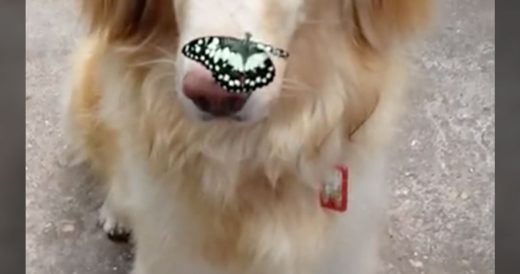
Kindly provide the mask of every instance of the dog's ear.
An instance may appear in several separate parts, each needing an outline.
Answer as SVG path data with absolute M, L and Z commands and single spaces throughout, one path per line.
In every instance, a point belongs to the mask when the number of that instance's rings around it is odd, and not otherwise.
M 349 18 L 352 18 L 353 29 L 355 42 L 362 46 L 381 51 L 390 49 L 409 40 L 429 26 L 433 14 L 434 6 L 434 0 L 347 0 L 347 10 L 350 14 Z
M 175 31 L 175 15 L 171 0 L 82 0 L 82 7 L 83 14 L 88 22 L 91 32 L 103 33 L 110 41 L 129 41 L 140 42 L 159 32 L 164 33 L 164 31 Z

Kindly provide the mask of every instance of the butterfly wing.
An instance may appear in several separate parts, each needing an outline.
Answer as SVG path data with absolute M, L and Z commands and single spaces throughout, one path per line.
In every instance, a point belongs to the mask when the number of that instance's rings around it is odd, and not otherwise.
M 245 85 L 252 91 L 263 87 L 268 85 L 274 80 L 276 72 L 274 64 L 266 53 L 258 53 L 251 56 L 248 59 L 245 66 L 246 68 L 246 73 L 247 77 L 245 81 Z
M 221 60 L 219 64 L 220 69 L 217 71 L 213 71 L 213 77 L 219 86 L 230 92 L 235 93 L 242 93 L 243 73 L 235 68 L 229 61 L 225 60 Z
M 213 71 L 217 68 L 219 64 L 222 66 L 223 49 L 222 45 L 225 43 L 229 43 L 230 40 L 238 40 L 231 37 L 213 36 L 208 36 L 195 39 L 184 45 L 181 51 L 185 56 L 201 64 L 209 70 Z
M 223 88 L 234 93 L 250 93 L 257 89 L 261 88 L 272 82 L 275 76 L 275 68 L 273 63 L 264 51 L 253 55 L 248 58 L 243 66 L 240 67 L 236 67 L 233 62 L 225 61 L 222 65 L 223 69 L 217 72 L 215 70 L 213 75 L 219 85 Z
M 209 38 L 207 37 L 201 37 L 203 38 L 198 38 L 191 41 L 184 45 L 181 51 L 185 56 L 195 61 L 201 62 L 201 61 L 207 57 L 206 50 L 208 46 L 209 42 Z
M 270 45 L 258 42 L 254 42 L 256 45 L 257 49 L 264 51 L 274 56 L 281 58 L 286 59 L 289 57 L 289 53 L 285 50 L 278 48 L 276 48 Z

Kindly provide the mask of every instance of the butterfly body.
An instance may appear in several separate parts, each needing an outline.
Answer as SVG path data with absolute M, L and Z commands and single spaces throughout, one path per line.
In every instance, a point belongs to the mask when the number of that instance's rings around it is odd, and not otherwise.
M 249 94 L 255 90 L 265 86 L 272 82 L 276 74 L 274 64 L 270 58 L 269 54 L 283 58 L 287 58 L 289 54 L 285 51 L 259 42 L 251 41 L 251 35 L 247 32 L 245 39 L 238 39 L 233 37 L 221 36 L 212 36 L 204 37 L 193 40 L 185 45 L 182 49 L 182 53 L 189 58 L 194 60 L 200 63 L 212 72 L 214 79 L 221 87 L 230 92 L 237 93 L 244 93 Z

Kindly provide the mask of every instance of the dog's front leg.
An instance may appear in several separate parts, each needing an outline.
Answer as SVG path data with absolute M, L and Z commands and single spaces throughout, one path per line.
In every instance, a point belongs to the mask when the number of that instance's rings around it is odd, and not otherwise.
M 107 236 L 113 241 L 124 242 L 128 241 L 130 236 L 131 230 L 128 212 L 128 186 L 124 176 L 116 176 L 110 179 L 107 185 L 106 197 L 99 211 L 99 222 Z

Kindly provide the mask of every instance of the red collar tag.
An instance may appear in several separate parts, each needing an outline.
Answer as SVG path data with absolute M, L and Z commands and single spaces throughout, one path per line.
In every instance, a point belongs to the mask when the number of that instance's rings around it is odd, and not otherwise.
M 322 188 L 320 194 L 320 198 L 321 206 L 328 209 L 340 212 L 344 212 L 347 210 L 348 192 L 348 168 L 343 165 L 338 165 L 325 180 L 322 185 Z

